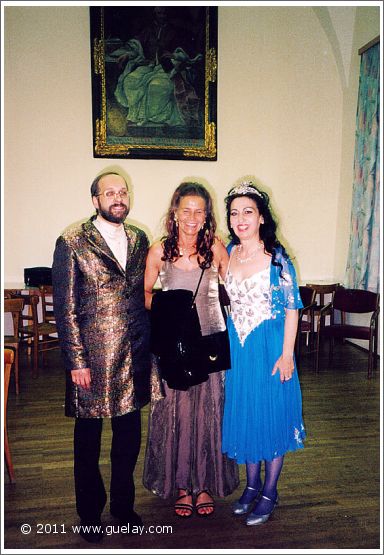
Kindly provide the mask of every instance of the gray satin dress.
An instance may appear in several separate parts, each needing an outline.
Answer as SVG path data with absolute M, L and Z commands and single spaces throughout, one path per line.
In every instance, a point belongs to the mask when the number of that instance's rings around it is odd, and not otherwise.
M 222 421 L 224 402 L 224 371 L 210 374 L 208 381 L 192 387 L 187 391 L 169 389 L 164 381 L 165 398 L 151 404 L 144 468 L 143 484 L 149 490 L 163 498 L 168 498 L 177 494 L 177 490 L 187 488 L 195 493 L 208 488 L 212 495 L 222 497 L 228 495 L 239 486 L 238 465 L 221 452 Z M 220 307 L 218 293 L 218 270 L 214 267 L 205 270 L 196 300 L 196 304 L 203 336 L 225 329 L 225 324 Z M 195 291 L 201 272 L 200 267 L 190 271 L 181 270 L 166 260 L 160 274 L 160 279 L 163 290 L 182 288 Z

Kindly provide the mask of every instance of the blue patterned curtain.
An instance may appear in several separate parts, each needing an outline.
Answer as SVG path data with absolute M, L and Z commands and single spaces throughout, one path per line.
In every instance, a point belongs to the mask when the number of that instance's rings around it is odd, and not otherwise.
M 380 232 L 379 199 L 380 183 L 379 179 L 380 165 L 379 143 L 380 107 L 380 51 L 378 43 L 362 54 L 361 59 L 359 89 L 356 123 L 356 131 L 354 163 L 354 175 L 350 241 L 345 283 L 347 287 L 370 290 L 375 292 L 379 292 L 380 252 Z

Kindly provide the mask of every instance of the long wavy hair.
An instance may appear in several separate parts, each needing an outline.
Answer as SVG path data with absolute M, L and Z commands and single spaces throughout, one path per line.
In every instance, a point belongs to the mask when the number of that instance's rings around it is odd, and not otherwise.
M 280 277 L 283 268 L 282 264 L 276 260 L 276 249 L 280 247 L 283 257 L 288 259 L 289 257 L 284 247 L 279 241 L 276 236 L 277 224 L 273 216 L 270 206 L 270 202 L 269 195 L 265 192 L 260 190 L 251 182 L 245 182 L 232 188 L 225 199 L 227 225 L 232 243 L 239 245 L 240 241 L 231 226 L 230 219 L 231 206 L 234 199 L 241 197 L 247 197 L 254 201 L 258 209 L 259 213 L 263 218 L 264 222 L 260 224 L 259 235 L 264 244 L 264 250 L 272 256 L 272 264 L 280 268 Z M 255 192 L 249 192 L 253 188 Z
M 178 209 L 182 198 L 189 196 L 197 196 L 203 199 L 205 203 L 205 209 L 206 215 L 204 224 L 197 234 L 196 247 L 196 252 L 198 259 L 198 263 L 201 268 L 210 268 L 213 258 L 212 246 L 214 242 L 216 229 L 216 222 L 213 210 L 213 204 L 211 196 L 204 186 L 198 183 L 190 182 L 183 182 L 178 186 L 173 195 L 171 201 L 166 217 L 165 224 L 166 234 L 162 239 L 164 253 L 162 259 L 164 261 L 168 260 L 174 262 L 179 259 L 181 255 L 178 243 L 178 223 L 175 217 L 177 209 Z

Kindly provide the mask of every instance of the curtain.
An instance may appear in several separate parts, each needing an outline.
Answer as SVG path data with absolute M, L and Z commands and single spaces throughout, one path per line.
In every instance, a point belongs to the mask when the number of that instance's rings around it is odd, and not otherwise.
M 360 75 L 356 125 L 353 193 L 349 250 L 345 282 L 347 288 L 367 289 L 375 292 L 379 292 L 380 264 L 380 216 L 379 212 L 380 190 L 380 144 L 379 140 L 380 110 L 380 44 L 376 44 L 361 55 Z

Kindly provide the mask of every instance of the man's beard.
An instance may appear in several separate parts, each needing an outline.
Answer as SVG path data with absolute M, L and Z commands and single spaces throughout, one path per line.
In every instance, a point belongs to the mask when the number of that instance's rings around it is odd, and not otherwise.
M 116 223 L 119 224 L 123 223 L 127 216 L 129 212 L 129 210 L 127 206 L 123 204 L 115 204 L 110 207 L 109 207 L 108 211 L 105 210 L 99 206 L 98 210 L 100 215 L 101 216 L 106 220 L 112 223 Z M 124 207 L 124 212 L 121 213 L 121 215 L 114 215 L 112 211 L 114 207 L 116 207 L 119 206 Z

